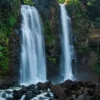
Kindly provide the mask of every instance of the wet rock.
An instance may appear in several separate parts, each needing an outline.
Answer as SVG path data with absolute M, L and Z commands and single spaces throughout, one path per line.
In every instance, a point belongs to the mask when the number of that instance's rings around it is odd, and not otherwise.
M 0 87 L 0 89 L 8 89 L 10 87 L 6 84 L 1 84 Z
M 35 85 L 33 84 L 30 85 L 26 87 L 28 89 L 26 90 L 35 89 Z
M 66 81 L 59 85 L 63 88 L 66 88 L 72 86 L 73 82 L 73 81 L 70 80 L 66 80 Z
M 26 86 L 22 86 L 22 89 L 21 89 L 24 93 L 27 92 L 27 87 Z
M 40 90 L 36 89 L 32 92 L 36 95 L 39 95 L 41 93 Z
M 55 98 L 59 99 L 60 98 L 66 99 L 67 97 L 67 96 L 64 92 L 64 90 L 59 86 L 61 85 L 52 85 L 51 84 L 50 89 L 54 95 L 55 97 Z
M 0 84 L 0 89 L 8 89 L 15 84 L 13 83 L 15 82 L 9 83 L 9 82 L 5 84 Z
M 37 82 L 38 89 L 42 90 L 47 89 L 48 89 L 50 84 L 51 84 L 51 82 L 47 82 L 43 83 L 39 82 L 38 84 Z
M 64 88 L 64 93 L 68 96 L 70 96 L 72 93 L 72 91 L 66 88 L 65 90 Z
M 90 100 L 88 95 L 85 93 L 81 95 L 75 100 Z
M 100 89 L 100 83 L 97 83 L 95 84 L 97 88 L 98 86 Z
M 26 93 L 25 100 L 29 100 L 36 96 L 32 91 L 29 91 Z
M 94 94 L 94 93 L 93 89 L 89 89 L 88 91 L 87 89 L 88 94 L 90 95 L 88 96 L 93 96 Z
M 82 82 L 80 81 L 77 83 L 79 87 L 85 87 L 85 84 Z
M 37 85 L 32 85 L 34 84 L 27 86 L 22 86 L 22 89 L 18 90 L 14 90 L 13 92 L 9 90 L 5 91 L 2 95 L 3 98 L 6 98 L 6 100 L 20 100 L 24 94 L 24 96 L 25 100 L 29 100 L 35 97 L 36 97 L 36 99 L 38 94 L 38 99 L 41 100 L 43 100 L 49 98 L 49 100 L 100 100 L 100 87 L 96 85 L 98 85 L 99 84 L 94 84 L 90 82 L 75 81 L 67 80 L 61 84 L 57 85 L 50 84 L 52 83 L 50 82 L 41 83 L 40 81 Z M 12 94 L 13 96 L 13 97 L 11 96 Z
M 85 82 L 86 87 L 90 88 L 94 88 L 93 89 L 97 86 L 91 82 Z
M 13 98 L 7 98 L 7 100 L 16 100 Z
M 13 95 L 14 99 L 20 99 L 24 93 L 24 91 L 22 89 L 18 91 L 16 90 L 13 91 Z

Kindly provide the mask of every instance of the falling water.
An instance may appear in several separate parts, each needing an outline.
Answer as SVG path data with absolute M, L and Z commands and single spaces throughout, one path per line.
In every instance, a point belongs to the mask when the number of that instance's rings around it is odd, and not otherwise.
M 72 46 L 70 44 L 70 39 L 69 41 L 70 37 L 69 35 L 70 33 L 70 19 L 67 13 L 66 8 L 64 4 L 60 4 L 61 14 L 61 18 L 62 32 L 62 39 L 61 37 L 62 41 L 62 50 L 63 54 L 62 55 L 63 59 L 62 62 L 62 66 L 61 70 L 64 70 L 60 73 L 63 73 L 64 79 L 64 80 L 68 79 L 72 79 L 73 77 L 72 70 L 72 68 L 71 59 L 72 61 L 71 56 L 71 50 Z
M 21 6 L 22 22 L 21 29 L 22 33 L 22 37 L 21 52 L 21 67 L 20 74 L 21 72 L 20 77 L 21 77 L 20 80 L 20 84 L 27 84 L 27 85 L 29 84 L 36 83 L 40 81 L 44 82 L 45 80 L 46 82 L 46 68 L 44 46 L 44 41 L 42 27 L 41 21 L 37 10 L 35 9 L 37 8 L 27 5 L 23 5 Z

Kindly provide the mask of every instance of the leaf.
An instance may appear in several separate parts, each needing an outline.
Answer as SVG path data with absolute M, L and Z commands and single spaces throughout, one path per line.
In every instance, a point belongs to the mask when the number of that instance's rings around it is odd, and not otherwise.
M 10 16 L 8 20 L 11 27 L 13 27 L 16 22 L 17 22 L 16 18 L 15 18 L 12 16 Z
M 0 57 L 3 57 L 4 55 L 1 51 L 0 53 Z
M 92 6 L 93 4 L 90 2 L 87 3 L 88 6 Z
M 5 41 L 6 43 L 7 46 L 9 42 L 9 39 L 7 37 Z
M 2 48 L 4 47 L 0 46 L 0 51 L 4 49 Z

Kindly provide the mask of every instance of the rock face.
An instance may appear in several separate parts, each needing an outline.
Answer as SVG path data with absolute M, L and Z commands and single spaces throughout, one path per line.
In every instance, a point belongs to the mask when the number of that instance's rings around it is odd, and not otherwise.
M 51 85 L 50 88 L 53 93 L 55 96 L 55 98 L 59 99 L 59 98 L 64 100 L 65 98 L 66 100 L 67 96 L 64 91 L 60 86 L 61 85 Z
M 20 35 L 16 34 L 18 33 L 13 33 L 10 38 L 10 43 L 9 41 L 10 48 L 10 52 L 11 56 L 9 68 L 9 76 L 14 77 L 18 76 L 19 74 L 20 58 Z M 16 80 L 17 80 L 17 79 L 16 78 Z
M 51 82 L 39 83 L 35 85 L 34 84 L 27 86 L 21 86 L 23 87 L 19 90 L 15 90 L 11 91 L 9 90 L 5 90 L 5 92 L 3 92 L 2 97 L 7 99 L 8 100 L 20 100 L 18 99 L 24 100 L 22 99 L 20 99 L 24 97 L 24 99 L 25 100 L 31 100 L 29 99 L 36 100 L 46 100 L 44 99 L 49 100 L 100 100 L 100 83 L 92 84 L 94 83 L 87 81 L 89 82 L 76 81 L 66 80 L 66 81 L 62 83 L 57 85 L 53 85 Z M 40 98 L 37 98 L 38 97 Z
M 59 36 L 60 30 L 60 24 L 59 24 L 60 22 L 59 17 L 60 17 L 59 13 L 60 15 L 59 11 L 60 12 L 59 8 L 59 4 L 57 0 L 48 0 L 50 1 L 44 0 L 33 0 L 34 6 L 37 8 L 42 19 L 43 24 L 44 34 L 46 49 L 47 67 L 47 71 L 49 80 L 52 76 L 57 76 L 58 72 L 59 72 L 59 68 L 60 64 L 59 65 L 60 59 L 60 50 L 61 52 L 60 48 L 61 50 L 60 45 L 60 40 Z M 54 70 L 55 69 L 57 70 Z
M 89 37 L 89 44 L 93 44 L 92 45 L 94 44 L 95 45 L 100 43 L 100 28 L 96 29 L 94 29 L 96 28 L 92 29 L 90 34 Z

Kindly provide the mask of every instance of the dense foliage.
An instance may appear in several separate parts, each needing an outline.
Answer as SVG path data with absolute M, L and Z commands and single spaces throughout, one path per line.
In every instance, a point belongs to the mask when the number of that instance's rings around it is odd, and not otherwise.
M 10 46 L 9 41 L 10 41 L 9 39 L 13 32 L 14 32 L 14 28 L 17 22 L 17 21 L 19 14 L 19 3 L 21 3 L 17 0 L 12 0 L 14 1 L 10 0 L 9 1 L 7 0 L 1 0 L 0 3 L 0 69 L 5 69 L 7 70 L 9 66 L 10 58 L 11 57 L 10 54 L 11 56 L 10 51 Z
M 23 0 L 23 3 L 27 5 L 33 5 L 33 4 L 32 0 Z
M 90 47 L 88 43 L 90 36 L 89 38 L 91 31 L 91 30 L 95 29 L 100 28 L 100 5 L 99 7 L 100 3 L 100 0 L 68 0 L 67 8 L 70 16 L 72 19 L 72 21 L 73 31 L 76 37 L 75 38 L 75 46 L 79 56 L 81 56 L 81 58 L 85 56 L 89 59 L 89 57 L 91 53 L 92 51 L 93 53 L 93 48 Z M 100 74 L 100 63 L 99 59 L 96 59 L 94 65 L 93 64 L 94 68 L 93 68 L 97 73 L 99 76 Z M 99 56 L 97 53 L 97 58 L 99 58 Z M 91 64 L 90 66 L 92 66 Z
M 66 1 L 64 0 L 59 0 L 59 3 L 64 3 Z

